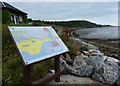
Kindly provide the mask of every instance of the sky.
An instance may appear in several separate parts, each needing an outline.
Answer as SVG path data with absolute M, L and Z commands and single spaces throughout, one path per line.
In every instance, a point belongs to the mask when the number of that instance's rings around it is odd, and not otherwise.
M 52 20 L 56 21 L 71 20 L 87 20 L 98 24 L 109 25 L 107 24 L 112 25 L 116 25 L 114 26 L 118 25 L 118 2 L 8 2 L 12 5 L 27 13 L 28 13 L 28 18 L 32 18 L 34 20 Z

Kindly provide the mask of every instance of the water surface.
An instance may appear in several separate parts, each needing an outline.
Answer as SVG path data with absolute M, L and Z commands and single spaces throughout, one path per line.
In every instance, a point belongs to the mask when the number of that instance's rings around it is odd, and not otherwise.
M 120 39 L 120 35 L 118 34 L 120 31 L 119 29 L 118 31 L 118 27 L 102 27 L 100 28 L 89 28 L 76 30 L 75 33 L 79 35 L 80 38 L 95 39 Z

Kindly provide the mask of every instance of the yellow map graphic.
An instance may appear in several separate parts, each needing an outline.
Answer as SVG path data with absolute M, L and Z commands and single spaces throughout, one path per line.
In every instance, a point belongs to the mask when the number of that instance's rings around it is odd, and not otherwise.
M 18 48 L 23 52 L 27 52 L 32 55 L 40 53 L 41 51 L 42 46 L 44 42 L 52 40 L 48 38 L 49 39 L 45 39 L 41 40 L 35 39 L 25 40 L 17 44 Z

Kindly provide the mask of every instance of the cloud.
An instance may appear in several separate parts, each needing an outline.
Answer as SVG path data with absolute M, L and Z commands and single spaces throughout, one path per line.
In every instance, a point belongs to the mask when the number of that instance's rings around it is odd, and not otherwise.
M 11 2 L 12 5 L 19 8 L 24 11 L 27 12 L 29 17 L 33 19 L 48 20 L 60 20 L 81 19 L 85 19 L 89 20 L 103 24 L 108 24 L 117 25 L 117 20 L 118 16 L 117 18 L 118 10 L 118 3 L 116 2 Z
M 6 2 L 118 2 L 120 0 L 16 0 L 18 1 L 14 0 L 3 0 Z

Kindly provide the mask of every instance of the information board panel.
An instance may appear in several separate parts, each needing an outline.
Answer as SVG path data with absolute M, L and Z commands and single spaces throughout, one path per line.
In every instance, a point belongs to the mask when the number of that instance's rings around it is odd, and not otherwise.
M 61 54 L 65 52 L 69 51 L 69 50 L 59 37 L 52 27 L 50 26 L 40 26 L 42 27 L 38 26 L 39 27 L 35 26 L 10 26 L 8 27 L 11 34 L 17 46 L 20 53 L 25 64 L 26 65 L 46 59 L 56 55 Z

